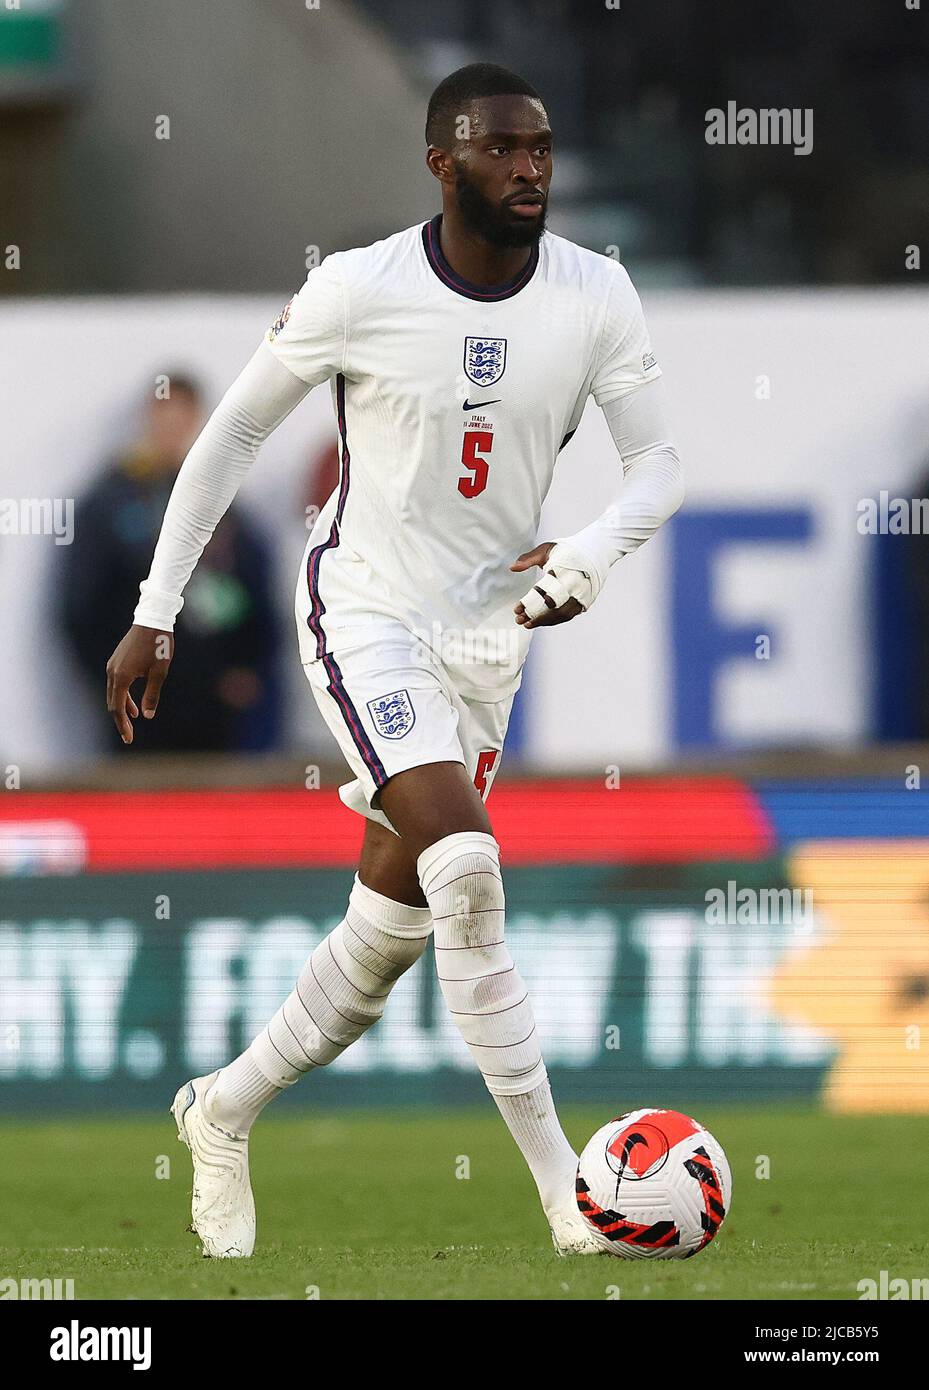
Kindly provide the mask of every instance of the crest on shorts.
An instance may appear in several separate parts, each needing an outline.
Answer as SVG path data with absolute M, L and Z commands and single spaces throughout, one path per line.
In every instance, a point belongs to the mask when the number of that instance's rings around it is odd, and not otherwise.
M 383 737 L 393 739 L 400 739 L 411 730 L 415 722 L 415 715 L 409 693 L 404 689 L 381 696 L 366 702 L 377 732 Z
M 506 357 L 506 338 L 465 337 L 464 368 L 468 379 L 477 386 L 491 386 L 501 379 L 505 369 Z

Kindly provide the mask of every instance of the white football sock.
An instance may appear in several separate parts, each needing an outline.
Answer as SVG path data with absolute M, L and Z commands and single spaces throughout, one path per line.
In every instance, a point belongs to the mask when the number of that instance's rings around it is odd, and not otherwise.
M 505 897 L 499 863 L 499 848 L 493 836 L 482 832 L 460 832 L 443 838 L 423 851 L 416 861 L 419 879 L 435 924 L 435 947 L 438 978 L 447 1005 L 533 1175 L 546 1209 L 562 1205 L 571 1192 L 577 1159 L 557 1120 L 526 988 L 504 942 Z
M 540 1087 L 527 1094 L 507 1095 L 494 1094 L 494 1099 L 534 1178 L 544 1210 L 549 1213 L 563 1210 L 566 1202 L 573 1198 L 578 1158 L 562 1129 L 555 1110 L 550 1085 L 547 1078 Z
M 218 1123 L 243 1135 L 269 1101 L 314 1067 L 327 1065 L 381 1017 L 394 982 L 421 957 L 432 930 L 430 910 L 398 903 L 363 885 L 356 873 L 345 918 L 316 948 L 303 967 L 294 990 L 268 1024 L 241 1056 L 221 1071 L 208 1095 L 207 1111 Z
M 261 1109 L 280 1092 L 280 1088 L 272 1084 L 257 1067 L 250 1053 L 248 1049 L 231 1063 L 221 1070 L 203 1100 L 204 1110 L 208 1117 L 223 1128 L 239 1135 L 246 1135 Z

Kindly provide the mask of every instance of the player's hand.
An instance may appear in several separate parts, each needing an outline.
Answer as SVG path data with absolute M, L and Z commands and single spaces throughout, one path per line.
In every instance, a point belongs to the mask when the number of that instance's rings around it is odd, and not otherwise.
M 138 717 L 139 709 L 132 697 L 129 689 L 135 680 L 145 677 L 146 683 L 141 702 L 141 710 L 144 718 L 153 718 L 157 709 L 161 688 L 167 675 L 174 648 L 173 634 L 134 624 L 114 651 L 107 665 L 107 707 L 113 718 L 117 730 L 125 744 L 133 743 L 133 727 L 131 721 Z
M 576 598 L 568 594 L 563 582 L 549 569 L 515 607 L 516 622 L 528 628 L 559 624 L 569 621 L 585 611 L 584 605 Z M 511 571 L 518 572 L 537 567 L 544 568 L 551 552 L 555 548 L 556 542 L 547 542 L 520 556 L 510 567 Z

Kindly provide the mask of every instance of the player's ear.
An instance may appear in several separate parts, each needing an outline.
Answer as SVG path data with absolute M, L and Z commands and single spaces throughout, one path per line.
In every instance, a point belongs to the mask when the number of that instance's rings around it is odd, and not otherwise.
M 429 146 L 426 155 L 426 164 L 431 173 L 441 182 L 449 182 L 453 180 L 452 163 L 450 157 L 446 152 L 434 146 Z

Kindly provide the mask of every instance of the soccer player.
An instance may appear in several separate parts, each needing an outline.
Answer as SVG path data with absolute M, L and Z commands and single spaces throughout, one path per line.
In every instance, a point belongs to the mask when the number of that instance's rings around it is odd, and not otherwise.
M 127 745 L 139 712 L 129 687 L 143 677 L 142 716 L 153 718 L 172 652 L 172 630 L 185 584 L 263 441 L 317 383 L 331 382 L 341 441 L 341 479 L 310 533 L 295 604 L 301 663 L 321 711 L 356 777 L 339 795 L 366 819 L 363 847 L 344 919 L 309 957 L 290 996 L 240 1058 L 181 1087 L 171 1108 L 194 1161 L 192 1223 L 208 1256 L 249 1256 L 255 1244 L 255 1216 L 246 1157 L 249 1131 L 264 1106 L 303 1075 L 334 1060 L 382 1015 L 393 984 L 420 956 L 433 934 L 438 977 L 445 1002 L 533 1176 L 558 1254 L 597 1252 L 575 1203 L 576 1155 L 558 1123 L 528 994 L 505 942 L 505 903 L 497 843 L 485 808 L 533 630 L 575 619 L 592 606 L 614 562 L 646 541 L 683 500 L 680 464 L 666 425 L 662 384 L 635 289 L 622 265 L 545 231 L 553 140 L 543 102 L 529 83 L 496 65 L 474 64 L 449 75 L 431 95 L 426 124 L 427 164 L 442 190 L 442 214 L 370 246 L 331 255 L 314 268 L 218 406 L 181 467 L 131 628 L 108 662 L 108 706 Z M 591 394 L 605 413 L 622 462 L 622 482 L 610 507 L 574 536 L 536 544 L 540 513 L 559 452 L 574 433 Z

